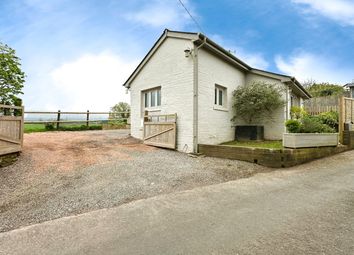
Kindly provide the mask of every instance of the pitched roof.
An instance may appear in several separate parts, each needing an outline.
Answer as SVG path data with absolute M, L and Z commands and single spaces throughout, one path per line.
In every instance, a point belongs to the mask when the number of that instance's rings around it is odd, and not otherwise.
M 285 82 L 290 82 L 294 84 L 296 88 L 304 94 L 306 98 L 311 98 L 311 96 L 303 87 L 300 82 L 297 81 L 295 77 L 290 76 L 271 72 L 253 68 L 219 45 L 201 33 L 187 32 L 177 31 L 173 31 L 165 29 L 163 33 L 155 43 L 123 85 L 128 88 L 130 87 L 130 84 L 138 74 L 143 67 L 149 60 L 163 42 L 167 37 L 176 38 L 180 38 L 192 40 L 198 46 L 204 43 L 203 47 L 205 47 L 213 51 L 218 54 L 222 58 L 230 62 L 235 65 L 242 70 L 263 75 L 269 77 L 279 79 Z

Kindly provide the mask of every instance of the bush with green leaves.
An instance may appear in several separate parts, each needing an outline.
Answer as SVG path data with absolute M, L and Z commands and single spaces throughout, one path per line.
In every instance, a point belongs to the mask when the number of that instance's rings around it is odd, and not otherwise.
M 45 123 L 45 129 L 49 131 L 51 131 L 55 129 L 54 124 L 55 123 L 50 122 L 49 123 Z
M 285 125 L 286 125 L 288 132 L 293 133 L 300 133 L 301 130 L 301 126 L 302 124 L 299 120 L 295 119 L 291 119 L 287 121 L 286 121 Z
M 319 114 L 319 117 L 322 123 L 323 123 L 338 131 L 339 121 L 339 113 L 334 111 L 328 111 L 330 112 L 326 112 Z
M 302 119 L 302 124 L 300 129 L 301 133 L 335 133 L 335 129 L 332 128 L 326 124 L 322 123 L 321 119 L 317 116 L 307 116 Z
M 323 113 L 319 115 L 313 116 L 307 114 L 307 113 L 302 116 L 301 118 L 297 119 L 293 119 L 286 121 L 285 125 L 286 125 L 288 132 L 293 133 L 334 133 L 337 131 L 336 130 L 333 126 L 329 125 L 336 121 L 335 120 L 335 114 L 334 114 L 330 112 L 326 112 L 328 113 Z
M 300 119 L 307 115 L 308 115 L 306 111 L 305 111 L 303 107 L 296 106 L 292 106 L 290 110 L 290 114 L 292 119 Z
M 238 87 L 233 93 L 233 102 L 234 116 L 231 121 L 237 121 L 239 118 L 249 124 L 254 123 L 257 121 L 261 121 L 265 119 L 272 120 L 272 115 L 274 111 L 283 106 L 285 102 L 282 98 L 283 90 L 276 85 L 263 82 L 253 82 L 253 83 L 246 85 Z

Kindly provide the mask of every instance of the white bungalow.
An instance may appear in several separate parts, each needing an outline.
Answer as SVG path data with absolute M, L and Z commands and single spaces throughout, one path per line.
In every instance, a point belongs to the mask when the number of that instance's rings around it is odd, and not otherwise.
M 284 122 L 290 118 L 290 107 L 294 105 L 301 106 L 303 99 L 311 98 L 309 94 L 294 77 L 260 70 L 251 67 L 201 33 L 195 33 L 171 31 L 166 29 L 141 62 L 123 85 L 130 90 L 131 100 L 131 133 L 133 137 L 143 139 L 143 120 L 144 112 L 147 111 L 151 114 L 166 114 L 177 113 L 177 138 L 176 147 L 178 151 L 197 152 L 199 144 L 218 144 L 235 139 L 235 124 L 230 121 L 233 116 L 232 101 L 232 92 L 239 86 L 248 84 L 254 81 L 261 81 L 284 86 L 284 97 L 288 103 L 283 108 L 274 112 L 273 120 L 259 123 L 264 126 L 264 138 L 270 140 L 281 140 L 285 131 Z

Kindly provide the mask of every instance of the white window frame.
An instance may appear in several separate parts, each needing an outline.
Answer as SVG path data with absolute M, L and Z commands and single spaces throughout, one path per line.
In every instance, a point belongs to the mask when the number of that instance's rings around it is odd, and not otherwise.
M 214 92 L 214 98 L 213 96 L 214 104 L 214 109 L 217 110 L 222 110 L 227 111 L 227 88 L 223 86 L 216 84 L 215 83 Z M 220 98 L 220 94 L 221 92 L 221 96 Z M 220 99 L 221 97 L 221 101 Z
M 147 110 L 155 109 L 155 110 L 161 107 L 161 87 L 156 87 L 154 88 L 142 91 L 142 107 L 144 111 Z

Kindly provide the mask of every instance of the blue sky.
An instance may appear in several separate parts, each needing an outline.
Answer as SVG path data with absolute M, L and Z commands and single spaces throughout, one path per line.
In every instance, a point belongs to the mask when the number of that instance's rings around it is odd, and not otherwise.
M 196 26 L 177 0 L 85 0 L 0 0 L 0 41 L 8 44 L 15 49 L 22 60 L 23 70 L 28 74 L 23 96 L 26 109 L 37 110 L 88 110 L 107 110 L 118 101 L 129 101 L 129 97 L 121 85 L 165 29 L 199 32 Z M 200 24 L 205 34 L 252 66 L 255 67 L 296 76 L 300 80 L 313 79 L 319 82 L 325 81 L 343 84 L 354 80 L 354 0 L 221 0 L 217 1 L 201 0 L 183 0 L 186 6 Z

